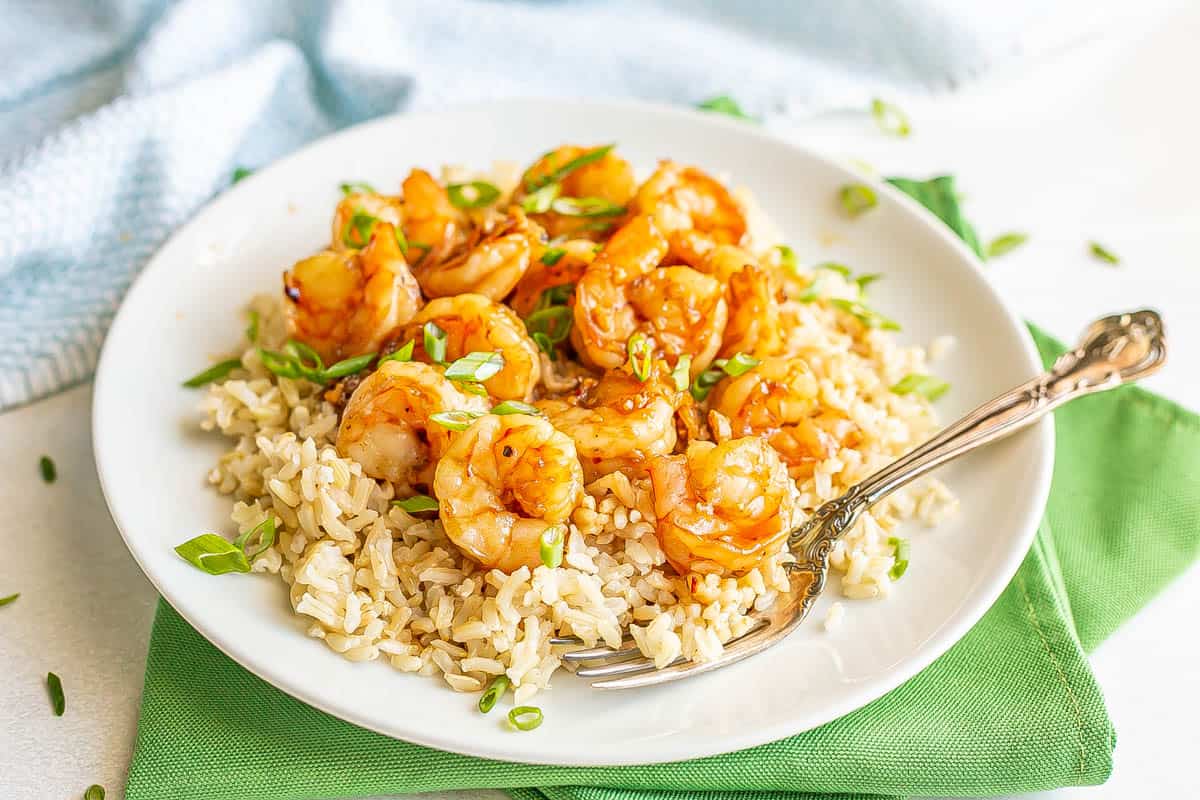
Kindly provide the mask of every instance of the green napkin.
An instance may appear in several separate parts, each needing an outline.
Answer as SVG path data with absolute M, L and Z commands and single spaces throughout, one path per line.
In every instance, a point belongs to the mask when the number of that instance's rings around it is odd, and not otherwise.
M 646 767 L 572 768 L 512 764 L 455 755 L 389 739 L 330 717 L 293 699 L 237 666 L 188 626 L 167 604 L 160 603 L 151 639 L 140 724 L 127 789 L 129 800 L 295 799 L 352 797 L 453 788 L 502 787 L 521 800 L 663 800 L 687 797 L 784 798 L 897 795 L 988 795 L 1104 782 L 1111 771 L 1115 734 L 1084 655 L 1200 555 L 1200 418 L 1166 400 L 1133 387 L 1078 400 L 1056 412 L 1057 455 L 1051 499 L 1034 544 L 1007 590 L 972 630 L 931 666 L 886 696 L 832 723 L 788 739 L 724 756 Z M 1063 348 L 1036 329 L 1033 334 L 1047 363 Z

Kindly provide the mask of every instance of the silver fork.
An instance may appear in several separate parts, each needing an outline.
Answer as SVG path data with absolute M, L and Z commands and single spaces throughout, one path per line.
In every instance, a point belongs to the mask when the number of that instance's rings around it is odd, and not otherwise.
M 1104 317 L 1089 326 L 1076 349 L 1062 355 L 1048 371 L 976 408 L 928 441 L 815 510 L 811 517 L 788 537 L 788 547 L 798 560 L 789 566 L 790 591 L 766 611 L 753 614 L 754 626 L 744 635 L 727 643 L 720 658 L 702 663 L 681 657 L 661 670 L 643 656 L 628 634 L 619 648 L 579 647 L 584 643 L 574 638 L 554 638 L 550 643 L 578 647 L 562 654 L 562 660 L 578 665 L 576 675 L 595 680 L 591 686 L 608 689 L 634 688 L 664 683 L 722 668 L 769 648 L 800 625 L 825 587 L 831 550 L 835 542 L 852 527 L 862 512 L 894 491 L 943 464 L 977 448 L 1033 424 L 1054 409 L 1070 400 L 1144 378 L 1156 372 L 1166 360 L 1166 342 L 1161 317 L 1151 309 Z

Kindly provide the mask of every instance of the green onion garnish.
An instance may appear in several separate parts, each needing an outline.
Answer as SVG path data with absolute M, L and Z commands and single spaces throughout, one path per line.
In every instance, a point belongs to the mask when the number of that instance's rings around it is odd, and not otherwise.
M 411 514 L 423 512 L 436 511 L 440 508 L 437 500 L 427 495 L 415 495 L 408 498 L 392 500 L 391 505 L 398 507 Z
M 862 184 L 849 184 L 840 188 L 839 197 L 842 207 L 846 214 L 852 218 L 857 217 L 876 206 L 878 201 L 875 191 L 869 186 Z
M 694 399 L 699 402 L 704 401 L 713 387 L 726 376 L 723 370 L 717 368 L 715 369 L 708 369 L 700 373 L 692 383 L 690 391 Z
M 195 375 L 182 383 L 183 387 L 196 388 L 224 378 L 233 370 L 242 366 L 241 359 L 234 358 L 223 361 Z M 256 326 L 257 321 L 251 324 Z M 246 334 L 249 335 L 249 329 Z
M 276 536 L 276 525 L 274 516 L 270 514 L 260 523 L 235 539 L 234 546 L 241 550 L 246 555 L 247 561 L 251 563 L 274 544 Z M 246 547 L 253 537 L 257 537 L 257 548 L 252 552 L 247 552 Z
M 757 122 L 756 118 L 746 114 L 735 100 L 726 95 L 721 95 L 699 103 L 696 107 L 701 110 L 722 114 L 746 121 Z
M 343 230 L 342 239 L 345 246 L 352 248 L 363 248 L 369 243 L 372 230 L 379 219 L 366 213 L 361 209 L 356 209 L 347 223 Z M 357 238 L 352 237 L 352 233 L 357 235 Z
M 909 563 L 910 546 L 908 540 L 897 537 L 890 537 L 887 542 L 893 547 L 894 553 L 894 562 L 888 574 L 892 581 L 898 580 L 907 570 Z
M 857 277 L 853 281 L 859 288 L 860 295 L 864 294 L 867 286 L 883 277 L 883 275 L 879 273 L 868 273 Z
M 552 361 L 556 361 L 556 351 L 554 343 L 546 333 L 539 331 L 531 333 L 531 338 L 535 343 Z
M 626 210 L 624 206 L 620 206 L 600 197 L 558 197 L 551 204 L 551 209 L 556 213 L 566 216 L 591 218 L 598 217 L 611 217 L 623 215 Z
M 1090 253 L 1096 258 L 1110 265 L 1118 265 L 1120 262 L 1120 258 L 1112 252 L 1097 242 L 1089 242 Z
M 727 374 L 733 377 L 740 376 L 759 364 L 760 360 L 750 355 L 738 351 L 734 356 L 726 360 L 718 359 L 715 363 Z
M 393 228 L 395 239 L 402 255 L 407 259 L 410 245 L 402 229 L 398 226 Z
M 565 525 L 558 524 L 548 527 L 539 538 L 541 562 L 547 567 L 553 570 L 562 564 L 566 529 Z
M 559 183 L 571 173 L 578 169 L 601 159 L 614 148 L 616 144 L 608 144 L 588 151 L 570 160 L 560 167 L 547 174 L 526 183 L 526 192 L 534 192 L 551 184 Z
M 447 333 L 434 322 L 430 321 L 423 325 L 423 343 L 426 353 L 433 363 L 444 364 L 446 359 Z
M 910 123 L 906 115 L 897 107 L 878 98 L 874 98 L 871 104 L 871 112 L 881 130 L 889 134 L 901 137 L 907 137 L 911 131 Z
M 536 309 L 539 310 L 555 306 L 563 306 L 567 305 L 575 290 L 575 283 L 566 283 L 546 288 L 539 297 Z
M 105 789 L 101 786 L 97 784 L 93 784 L 84 792 L 84 800 L 105 800 Z
M 793 248 L 787 245 L 778 245 L 774 248 L 780 253 L 779 260 L 781 266 L 794 274 L 796 272 L 798 265 L 797 257 Z
M 532 312 L 525 320 L 527 330 L 532 334 L 540 333 L 544 334 L 551 344 L 558 344 L 566 340 L 573 324 L 573 311 L 566 305 L 554 305 Z
M 0 598 L 0 607 L 7 605 L 13 602 L 20 597 L 20 593 L 15 593 L 10 595 Z
M 832 298 L 829 302 L 839 309 L 853 316 L 868 328 L 897 331 L 901 329 L 898 323 L 876 312 L 860 302 L 847 300 L 842 298 Z
M 554 182 L 545 185 L 529 194 L 522 199 L 521 206 L 526 213 L 533 214 L 542 214 L 550 210 L 553 203 L 558 197 L 561 191 L 561 184 Z
M 254 170 L 240 166 L 235 168 L 232 174 L 231 181 L 231 185 L 239 182 L 253 173 Z
M 55 673 L 49 672 L 46 678 L 47 688 L 52 704 L 54 714 L 59 717 L 63 716 L 65 709 L 65 696 L 61 680 Z
M 244 552 L 222 537 L 212 533 L 204 533 L 178 546 L 174 549 L 182 558 L 210 575 L 219 575 L 231 572 L 245 573 L 250 571 L 250 565 Z
M 455 431 L 465 431 L 477 419 L 484 415 L 479 412 L 456 410 L 433 413 L 428 419 L 448 429 Z
M 889 389 L 894 393 L 901 395 L 913 393 L 920 394 L 930 401 L 935 401 L 946 393 L 950 388 L 950 384 L 933 376 L 914 373 L 906 375 L 898 382 Z
M 632 335 L 627 342 L 627 350 L 631 369 L 640 382 L 644 382 L 648 379 L 652 364 L 653 355 L 649 341 L 645 335 L 639 332 Z
M 692 361 L 692 357 L 689 353 L 680 356 L 671 374 L 677 389 L 682 392 L 688 388 L 690 381 L 690 369 Z
M 540 726 L 544 719 L 542 710 L 534 706 L 518 706 L 509 711 L 508 718 L 510 725 L 516 729 L 523 731 L 530 731 Z
M 851 280 L 852 271 L 848 266 L 835 262 L 823 262 L 813 267 L 816 270 L 823 270 L 837 273 L 847 280 Z
M 1028 240 L 1028 235 L 1023 233 L 1014 232 L 1001 235 L 993 239 L 987 244 L 985 252 L 988 259 L 1002 256 L 1023 245 Z
M 510 684 L 509 680 L 505 675 L 501 675 L 494 678 L 482 694 L 478 702 L 478 708 L 481 713 L 486 714 L 493 708 L 500 698 L 507 690 Z
M 318 372 L 323 371 L 325 367 L 322 357 L 313 348 L 302 341 L 292 339 L 287 341 L 284 347 L 284 351 L 295 358 L 301 367 Z
M 494 185 L 484 181 L 472 181 L 467 183 L 448 184 L 447 189 L 447 194 L 451 204 L 460 209 L 476 209 L 486 207 L 494 203 L 500 197 L 501 191 Z
M 445 377 L 450 380 L 457 381 L 473 381 L 478 382 L 485 381 L 499 373 L 503 369 L 505 362 L 503 356 L 498 352 L 474 351 L 456 360 L 446 368 Z
M 260 320 L 260 315 L 258 311 L 254 310 L 249 310 L 249 323 L 245 332 L 246 338 L 252 343 L 257 342 Z
M 508 400 L 500 403 L 493 407 L 490 413 L 498 415 L 503 415 L 522 414 L 538 416 L 544 414 L 541 410 L 535 406 L 520 401 Z
M 376 356 L 373 352 L 340 361 L 326 368 L 322 374 L 321 383 L 326 383 L 332 380 L 356 373 L 369 366 Z
M 480 383 L 471 381 L 458 382 L 458 388 L 462 391 L 471 394 L 488 398 L 489 394 L 485 386 Z
M 51 484 L 56 481 L 57 473 L 55 462 L 49 457 L 44 455 L 39 458 L 39 470 L 44 483 Z
M 546 250 L 540 258 L 541 263 L 550 266 L 557 264 L 566 253 L 565 249 L 558 247 L 554 247 Z
M 368 183 L 359 181 L 357 182 L 347 182 L 341 183 L 339 188 L 344 195 L 348 196 L 352 194 L 378 194 L 377 190 Z
M 301 378 L 301 367 L 295 357 L 291 355 L 259 348 L 258 352 L 260 359 L 265 367 L 274 374 L 281 377 L 296 379 Z
M 415 344 L 415 339 L 410 339 L 406 344 L 394 351 L 384 356 L 380 356 L 379 365 L 386 361 L 411 362 Z

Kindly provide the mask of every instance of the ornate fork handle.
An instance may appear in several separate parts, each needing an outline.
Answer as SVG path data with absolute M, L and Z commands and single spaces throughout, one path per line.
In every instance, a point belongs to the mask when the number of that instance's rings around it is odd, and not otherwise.
M 844 495 L 819 507 L 808 521 L 790 535 L 789 546 L 798 558 L 798 566 L 816 573 L 807 595 L 813 599 L 824 587 L 829 552 L 836 540 L 851 528 L 863 511 L 896 490 L 941 465 L 983 445 L 1033 424 L 1052 410 L 1073 399 L 1143 378 L 1159 369 L 1166 357 L 1166 342 L 1161 318 L 1155 311 L 1143 310 L 1106 317 L 1091 324 L 1077 348 L 1061 356 L 1050 370 L 976 408 L 919 447 L 849 489 Z

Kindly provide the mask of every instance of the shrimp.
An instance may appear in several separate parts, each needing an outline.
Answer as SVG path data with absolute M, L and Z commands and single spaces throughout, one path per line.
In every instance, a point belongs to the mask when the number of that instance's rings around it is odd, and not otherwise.
M 631 164 L 610 150 L 597 160 L 569 171 L 558 181 L 561 196 L 576 198 L 599 198 L 618 208 L 626 206 L 633 197 L 636 189 L 636 181 Z M 525 172 L 514 200 L 518 202 L 538 188 L 542 182 L 550 181 L 555 171 L 567 166 L 571 161 L 597 149 L 566 145 L 544 155 Z M 566 236 L 584 238 L 595 238 L 605 231 L 604 222 L 591 217 L 563 215 L 551 210 L 534 216 L 552 237 Z
M 565 523 L 583 497 L 583 475 L 572 440 L 540 416 L 518 414 L 499 416 L 490 414 L 479 419 L 455 439 L 438 463 L 433 486 L 446 535 L 469 557 L 486 567 L 511 572 L 523 566 L 533 568 L 541 564 L 540 538 L 550 526 Z
M 368 242 L 374 226 L 377 222 L 385 222 L 397 229 L 401 227 L 403 218 L 402 205 L 399 197 L 368 193 L 354 193 L 344 197 L 336 208 L 332 224 L 332 250 L 337 251 L 362 247 Z
M 677 439 L 674 416 L 686 393 L 675 388 L 665 363 L 656 363 L 646 381 L 640 381 L 626 366 L 609 372 L 579 395 L 568 400 L 548 399 L 535 403 L 555 426 L 573 439 L 586 475 L 589 481 L 618 470 L 625 470 L 627 474 L 644 473 L 647 460 L 654 456 L 668 454 L 674 449 Z
M 450 202 L 447 190 L 424 169 L 412 169 L 402 185 L 404 221 L 404 232 L 411 246 L 423 250 L 420 261 L 424 263 L 436 263 L 452 251 L 463 237 L 467 224 L 466 216 Z
M 765 438 L 787 463 L 792 478 L 811 477 L 815 463 L 832 456 L 840 446 L 853 446 L 861 440 L 861 431 L 853 421 L 838 412 L 821 409 L 818 404 L 816 379 L 804 361 L 796 358 L 769 357 L 743 375 L 724 379 L 714 387 L 709 399 L 710 409 L 727 418 L 733 436 L 759 435 Z
M 519 208 L 513 206 L 505 222 L 487 234 L 477 234 L 477 240 L 469 244 L 456 255 L 440 262 L 430 258 L 422 259 L 415 269 L 417 280 L 428 297 L 441 297 L 472 292 L 500 301 L 511 292 L 536 258 L 540 257 L 546 242 L 545 232 L 537 223 L 530 221 Z
M 559 286 L 576 284 L 595 257 L 595 243 L 589 240 L 575 239 L 564 242 L 557 246 L 564 251 L 552 264 L 546 263 L 544 258 L 534 262 L 518 283 L 507 303 L 522 317 L 527 317 L 536 309 L 544 291 Z
M 717 444 L 701 441 L 691 443 L 684 454 L 659 457 L 651 461 L 650 472 L 657 523 L 656 533 L 668 560 L 679 573 L 745 573 L 782 544 L 792 526 L 794 511 L 792 488 L 785 463 L 769 445 L 758 437 L 741 437 Z
M 482 383 L 491 396 L 501 399 L 529 399 L 541 376 L 538 347 L 527 334 L 524 324 L 511 309 L 477 293 L 432 299 L 391 341 L 396 348 L 411 340 L 415 342 L 414 358 L 425 361 L 431 360 L 424 348 L 423 325 L 434 322 L 446 335 L 446 361 L 452 361 L 474 351 L 497 352 L 504 358 L 504 366 L 497 374 Z
M 711 363 L 719 347 L 728 312 L 719 282 L 688 267 L 656 268 L 667 251 L 667 242 L 651 218 L 639 215 L 617 231 L 586 270 L 576 287 L 572 341 L 584 360 L 599 368 L 613 369 L 625 362 L 628 337 L 639 331 L 652 335 L 659 352 L 673 362 L 684 354 L 692 355 L 692 374 L 697 374 Z
M 483 398 L 462 393 L 433 366 L 417 362 L 398 362 L 390 359 L 358 384 L 345 408 L 337 435 L 336 446 L 340 454 L 361 464 L 366 475 L 388 481 L 411 491 L 431 486 L 435 464 L 448 447 L 455 433 L 429 419 L 432 414 L 452 410 L 486 412 L 488 404 Z
M 653 175 L 639 188 L 633 203 L 634 213 L 651 214 L 671 243 L 671 252 L 674 259 L 688 263 L 686 253 L 705 250 L 717 245 L 742 243 L 747 231 L 745 211 L 725 186 L 699 169 L 664 160 Z
M 780 299 L 768 273 L 759 267 L 749 263 L 730 277 L 725 290 L 727 303 L 730 310 L 729 318 L 724 330 L 720 353 L 722 357 L 728 358 L 739 352 L 749 354 L 761 359 L 780 352 L 784 346 L 780 331 Z
M 410 321 L 422 305 L 421 291 L 400 250 L 392 224 L 382 222 L 375 225 L 369 242 L 363 250 L 325 251 L 296 263 L 284 276 L 285 305 L 290 335 L 310 345 L 327 361 L 373 352 L 392 329 Z

